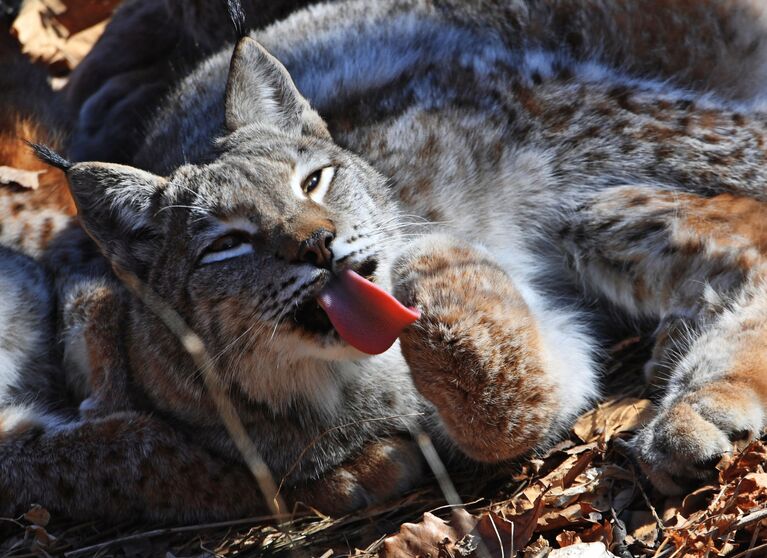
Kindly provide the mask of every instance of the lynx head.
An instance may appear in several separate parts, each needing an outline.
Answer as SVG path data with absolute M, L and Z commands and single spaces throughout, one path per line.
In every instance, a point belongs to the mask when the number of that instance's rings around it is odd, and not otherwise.
M 290 381 L 291 367 L 298 361 L 358 358 L 362 355 L 341 340 L 315 299 L 334 273 L 350 268 L 387 288 L 388 249 L 392 244 L 396 209 L 387 194 L 385 179 L 361 159 L 334 144 L 322 119 L 299 93 L 285 68 L 253 39 L 241 39 L 232 58 L 225 101 L 227 134 L 219 140 L 220 156 L 208 164 L 182 166 L 166 179 L 135 168 L 113 164 L 80 162 L 67 171 L 83 225 L 115 268 L 131 271 L 174 307 L 205 342 L 225 375 L 252 392 Z

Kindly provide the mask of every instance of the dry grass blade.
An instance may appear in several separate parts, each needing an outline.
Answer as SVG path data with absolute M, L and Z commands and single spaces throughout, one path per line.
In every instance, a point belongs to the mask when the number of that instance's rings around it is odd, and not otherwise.
M 274 478 L 248 434 L 229 398 L 224 391 L 215 373 L 214 362 L 208 353 L 201 339 L 186 324 L 178 313 L 132 273 L 122 270 L 116 270 L 121 280 L 147 307 L 161 319 L 166 326 L 179 340 L 203 374 L 206 386 L 230 435 L 256 480 L 269 508 L 277 519 L 287 519 L 287 508 L 279 495 Z
M 272 520 L 274 516 L 260 516 L 236 520 L 179 527 L 173 527 L 157 529 L 133 534 L 112 539 L 64 553 L 65 558 L 77 558 L 81 556 L 90 556 L 100 550 L 120 544 L 135 541 L 156 537 L 166 536 L 178 533 L 193 532 L 200 532 L 202 531 L 242 525 L 250 525 Z

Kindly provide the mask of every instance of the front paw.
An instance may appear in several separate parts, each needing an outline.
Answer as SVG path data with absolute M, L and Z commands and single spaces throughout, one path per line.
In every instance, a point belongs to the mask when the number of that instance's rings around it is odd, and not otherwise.
M 684 396 L 660 412 L 652 422 L 639 432 L 634 442 L 635 454 L 644 472 L 659 491 L 669 495 L 686 493 L 691 485 L 713 478 L 716 474 L 715 466 L 724 454 L 732 452 L 734 441 L 749 439 L 757 436 L 761 428 L 763 411 L 756 395 L 748 388 L 741 389 L 725 386 L 711 386 Z
M 422 313 L 420 319 L 404 331 L 400 338 L 402 351 L 419 392 L 435 405 L 450 436 L 467 455 L 479 461 L 494 462 L 518 456 L 535 447 L 547 436 L 557 411 L 552 383 L 543 369 L 538 331 L 527 306 L 507 274 L 483 251 L 450 236 L 434 235 L 419 240 L 394 265 L 394 295 L 406 304 L 417 306 Z

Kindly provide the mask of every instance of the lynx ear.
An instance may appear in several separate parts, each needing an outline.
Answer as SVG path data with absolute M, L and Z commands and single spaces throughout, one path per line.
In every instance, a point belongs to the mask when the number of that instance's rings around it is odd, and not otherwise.
M 163 178 L 132 167 L 115 164 L 89 162 L 72 165 L 67 171 L 71 192 L 77 206 L 80 220 L 88 234 L 95 240 L 103 254 L 115 265 L 134 271 L 151 260 L 153 252 L 150 245 L 157 232 L 154 225 L 153 214 L 157 198 L 168 182 Z
M 231 61 L 226 91 L 226 125 L 231 132 L 243 126 L 255 123 L 270 125 L 286 132 L 329 137 L 326 125 L 297 89 L 286 68 L 256 41 L 249 37 L 243 37 L 236 46 Z

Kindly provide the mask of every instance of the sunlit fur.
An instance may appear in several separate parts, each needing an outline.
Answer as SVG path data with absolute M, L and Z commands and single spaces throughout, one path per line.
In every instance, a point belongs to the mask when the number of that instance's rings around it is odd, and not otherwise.
M 523 457 L 552 443 L 599 394 L 600 328 L 643 322 L 657 325 L 657 345 L 646 371 L 663 390 L 656 419 L 638 435 L 634 448 L 644 470 L 662 491 L 678 492 L 680 478 L 703 478 L 734 438 L 754 436 L 766 425 L 765 290 L 764 185 L 767 181 L 765 117 L 759 110 L 765 81 L 764 14 L 756 3 L 678 2 L 367 1 L 353 0 L 308 7 L 209 58 L 176 85 L 126 150 L 129 166 L 92 162 L 111 158 L 102 140 L 130 125 L 131 112 L 108 102 L 142 81 L 109 79 L 81 104 L 68 177 L 83 227 L 59 235 L 46 260 L 56 274 L 69 386 L 83 386 L 79 422 L 14 425 L 0 444 L 0 471 L 25 471 L 0 477 L 0 492 L 15 495 L 8 509 L 35 502 L 76 515 L 141 513 L 162 518 L 217 517 L 255 512 L 262 505 L 239 454 L 225 432 L 196 365 L 158 317 L 122 287 L 117 277 L 134 274 L 177 311 L 204 341 L 236 410 L 267 465 L 285 484 L 289 498 L 338 513 L 392 496 L 420 481 L 421 469 L 409 432 L 424 427 L 447 458 L 494 462 Z M 350 266 L 423 313 L 385 354 L 366 358 L 326 328 L 312 300 L 333 273 Z M 202 260 L 218 237 L 245 233 L 254 250 L 216 261 Z M 333 264 L 322 268 L 302 256 L 302 247 L 318 230 L 332 233 Z M 321 200 L 299 195 L 296 178 L 330 166 L 335 172 Z M 143 21 L 125 10 L 92 57 L 106 62 L 117 38 Z M 82 465 L 99 461 L 115 477 Z M 149 97 L 138 93 L 136 111 Z

